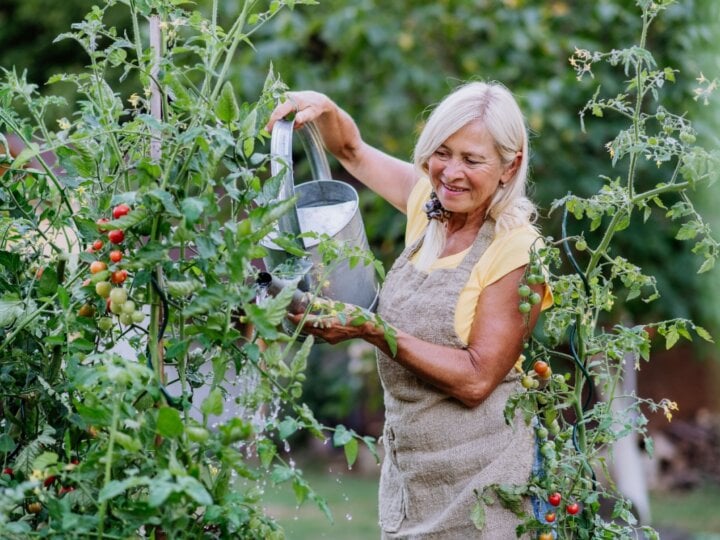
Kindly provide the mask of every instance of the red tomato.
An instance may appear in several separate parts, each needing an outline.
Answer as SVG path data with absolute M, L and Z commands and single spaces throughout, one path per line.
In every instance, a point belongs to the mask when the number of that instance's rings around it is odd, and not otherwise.
M 9 467 L 7 467 L 3 469 L 2 474 L 4 474 L 12 477 L 14 474 L 13 469 Z
M 129 206 L 125 204 L 119 204 L 114 208 L 112 212 L 114 220 L 115 219 L 119 219 L 119 218 L 128 214 L 130 210 Z
M 548 502 L 552 505 L 557 507 L 560 503 L 562 498 L 561 494 L 558 492 L 553 492 L 548 498 Z
M 62 486 L 58 491 L 59 496 L 61 496 L 67 493 L 71 492 L 75 490 L 75 488 L 71 486 Z
M 533 370 L 542 378 L 546 378 L 551 374 L 550 370 L 550 366 L 544 360 L 539 360 L 534 363 Z
M 52 475 L 46 478 L 43 483 L 44 487 L 48 487 L 54 483 L 56 479 L 56 476 Z
M 109 241 L 114 244 L 119 244 L 123 242 L 124 238 L 124 231 L 120 229 L 117 229 L 109 231 L 108 236 Z
M 123 269 L 112 272 L 111 276 L 110 280 L 111 278 L 112 283 L 117 284 L 122 284 L 127 278 L 128 274 L 127 270 Z
M 575 515 L 579 512 L 580 508 L 579 504 L 575 502 L 574 502 L 567 505 L 566 508 L 567 513 L 571 515 Z
M 97 273 L 107 269 L 107 265 L 105 262 L 96 260 L 91 263 L 90 268 L 90 272 L 93 274 L 97 274 Z
M 110 260 L 114 263 L 117 263 L 121 261 L 123 257 L 122 251 L 118 250 L 114 250 L 110 252 L 109 256 Z
M 546 522 L 551 523 L 552 523 L 555 521 L 556 517 L 555 513 L 551 512 L 550 512 L 546 514 L 545 517 Z
M 107 218 L 100 218 L 96 221 L 96 225 L 97 225 L 99 230 L 104 231 L 103 225 L 108 222 L 109 222 L 109 219 Z
M 97 251 L 101 249 L 104 245 L 104 243 L 102 240 L 98 239 L 99 240 L 94 241 L 92 245 L 93 249 Z

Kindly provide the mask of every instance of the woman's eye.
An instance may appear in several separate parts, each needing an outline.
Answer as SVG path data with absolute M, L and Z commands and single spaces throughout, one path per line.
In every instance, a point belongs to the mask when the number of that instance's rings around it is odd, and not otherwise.
M 469 159 L 467 159 L 465 160 L 468 165 L 479 165 L 480 163 L 480 161 Z

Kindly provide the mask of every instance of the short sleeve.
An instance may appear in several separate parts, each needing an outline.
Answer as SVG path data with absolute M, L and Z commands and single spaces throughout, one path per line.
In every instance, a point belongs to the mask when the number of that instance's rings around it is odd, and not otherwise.
M 538 248 L 542 246 L 542 239 L 535 230 L 528 226 L 514 229 L 499 234 L 475 267 L 478 277 L 483 288 L 493 283 L 512 271 L 529 263 L 530 259 L 530 252 L 533 247 Z
M 410 194 L 407 204 L 407 222 L 405 234 L 405 245 L 408 246 L 420 237 L 425 231 L 428 222 L 427 217 L 423 210 L 424 203 L 429 197 L 431 190 L 431 184 L 427 178 L 423 177 L 417 181 Z

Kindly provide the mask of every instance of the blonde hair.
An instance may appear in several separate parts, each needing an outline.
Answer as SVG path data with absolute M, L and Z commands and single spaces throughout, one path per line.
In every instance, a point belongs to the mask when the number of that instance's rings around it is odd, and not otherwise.
M 492 138 L 503 165 L 510 165 L 520 151 L 520 161 L 513 175 L 502 188 L 497 189 L 490 203 L 486 217 L 495 221 L 495 232 L 532 224 L 536 217 L 536 208 L 526 195 L 526 189 L 529 164 L 528 133 L 524 117 L 516 101 L 508 89 L 500 83 L 470 82 L 459 87 L 440 102 L 431 114 L 416 143 L 413 159 L 419 174 L 424 175 L 428 173 L 428 161 L 435 151 L 458 130 L 473 121 L 481 121 Z M 445 226 L 437 220 L 430 220 L 416 266 L 426 270 L 437 258 L 442 251 L 445 240 Z

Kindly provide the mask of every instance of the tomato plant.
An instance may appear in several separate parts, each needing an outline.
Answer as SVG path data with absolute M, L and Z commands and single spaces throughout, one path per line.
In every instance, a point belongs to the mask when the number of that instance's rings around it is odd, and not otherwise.
M 0 83 L 0 133 L 12 133 L 26 148 L 2 163 L 0 225 L 0 354 L 4 360 L 1 397 L 0 455 L 11 474 L 0 475 L 0 528 L 8 537 L 159 538 L 283 538 L 281 527 L 266 513 L 261 496 L 267 484 L 291 483 L 299 504 L 311 499 L 329 516 L 330 510 L 284 451 L 291 435 L 300 429 L 344 447 L 349 464 L 356 460 L 359 441 L 374 449 L 374 442 L 346 428 L 325 428 L 302 401 L 302 381 L 313 341 L 281 329 L 294 289 L 258 303 L 255 284 L 259 262 L 267 253 L 261 242 L 296 201 L 279 199 L 280 180 L 270 175 L 269 135 L 263 128 L 286 88 L 272 70 L 253 102 L 241 102 L 228 78 L 236 50 L 282 10 L 316 2 L 310 0 L 243 2 L 227 27 L 220 26 L 218 0 L 199 5 L 171 0 L 124 2 L 109 0 L 97 6 L 58 39 L 74 42 L 88 55 L 85 71 L 56 74 L 48 83 L 74 89 L 78 111 L 56 123 L 49 121 L 54 107 L 63 104 L 61 96 L 40 95 L 18 70 L 6 70 Z M 347 254 L 345 246 L 323 239 L 330 266 Z M 115 28 L 109 20 L 113 9 L 129 9 L 131 27 Z M 371 254 L 353 256 L 372 262 Z M 120 90 L 121 81 L 134 90 Z
M 545 313 L 541 331 L 527 338 L 525 357 L 536 359 L 529 365 L 523 362 L 520 389 L 508 402 L 505 413 L 508 421 L 519 414 L 535 427 L 543 469 L 523 486 L 494 485 L 485 488 L 478 498 L 479 506 L 497 499 L 525 520 L 516 531 L 551 538 L 542 517 L 526 516 L 514 506 L 522 496 L 539 496 L 557 509 L 565 499 L 564 511 L 545 512 L 545 522 L 551 522 L 558 539 L 658 537 L 655 530 L 635 518 L 631 500 L 617 490 L 613 477 L 604 481 L 599 475 L 609 473 L 602 456 L 615 441 L 624 436 L 640 437 L 650 455 L 654 447 L 647 431 L 646 412 L 662 411 L 669 421 L 678 405 L 671 400 L 624 396 L 620 413 L 613 408 L 626 369 L 638 369 L 651 358 L 650 329 L 657 331 L 669 349 L 682 338 L 692 339 L 693 334 L 712 343 L 712 337 L 705 329 L 684 317 L 629 326 L 621 322 L 619 305 L 639 298 L 648 304 L 659 297 L 656 279 L 617 251 L 612 244 L 636 217 L 646 222 L 657 208 L 671 222 L 680 221 L 676 239 L 694 241 L 692 251 L 702 258 L 698 272 L 710 271 L 720 251 L 720 244 L 690 198 L 697 184 L 715 181 L 720 174 L 720 153 L 697 146 L 696 132 L 686 113 L 673 114 L 661 101 L 664 88 L 675 81 L 676 70 L 658 66 L 646 45 L 651 22 L 674 2 L 637 1 L 643 24 L 638 45 L 606 52 L 577 49 L 569 60 L 579 79 L 592 75 L 597 66 L 605 61 L 612 67 L 623 66 L 626 86 L 621 93 L 604 98 L 600 87 L 581 111 L 581 127 L 616 114 L 629 124 L 604 146 L 614 167 L 625 171 L 615 177 L 603 177 L 600 192 L 584 197 L 571 193 L 553 203 L 551 212 L 562 212 L 560 238 L 547 237 L 543 246 L 534 247 L 524 281 L 518 289 L 520 311 L 529 311 L 540 299 L 529 292 L 531 286 L 547 280 L 554 294 L 554 307 Z M 606 519 L 600 512 L 602 504 L 613 508 L 612 519 Z M 551 365 L 565 374 L 553 374 Z

